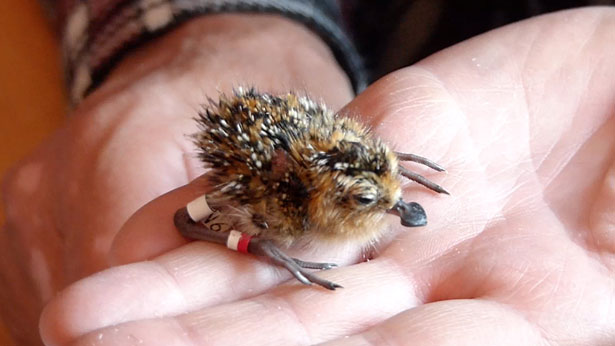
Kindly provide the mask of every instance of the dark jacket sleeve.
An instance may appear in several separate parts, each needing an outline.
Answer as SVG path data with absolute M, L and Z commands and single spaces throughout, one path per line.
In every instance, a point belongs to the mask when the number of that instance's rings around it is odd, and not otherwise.
M 332 0 L 85 0 L 47 0 L 48 8 L 52 9 L 62 35 L 62 47 L 66 72 L 66 77 L 72 103 L 77 103 L 100 84 L 121 57 L 140 44 L 157 36 L 196 16 L 221 13 L 263 13 L 278 14 L 302 23 L 319 35 L 330 48 L 339 63 L 349 76 L 356 92 L 361 91 L 367 83 L 361 60 L 352 43 L 342 26 L 342 18 L 336 1 Z

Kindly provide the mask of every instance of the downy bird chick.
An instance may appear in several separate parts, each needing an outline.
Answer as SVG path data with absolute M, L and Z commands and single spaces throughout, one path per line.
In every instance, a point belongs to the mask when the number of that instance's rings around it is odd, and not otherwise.
M 384 214 L 391 213 L 398 215 L 403 225 L 410 227 L 426 225 L 426 214 L 418 203 L 407 203 L 402 200 L 400 174 L 437 192 L 449 194 L 442 187 L 399 165 L 399 161 L 414 161 L 439 171 L 444 169 L 423 157 L 394 152 L 380 140 L 371 135 L 366 127 L 352 119 L 338 116 L 321 104 L 292 93 L 276 96 L 240 88 L 230 97 L 221 96 L 220 101 L 204 108 L 197 119 L 200 131 L 193 137 L 199 149 L 199 157 L 210 170 L 206 175 L 213 190 L 176 212 L 175 225 L 185 237 L 225 244 L 234 250 L 267 256 L 275 263 L 288 269 L 297 279 L 306 284 L 316 283 L 331 290 L 341 286 L 318 277 L 305 269 L 329 269 L 336 265 L 329 263 L 314 263 L 291 258 L 281 251 L 279 247 L 288 247 L 299 241 L 330 242 L 352 239 L 365 244 L 378 238 L 384 228 Z M 199 222 L 211 216 L 216 211 L 231 218 L 234 230 L 228 232 L 218 232 Z

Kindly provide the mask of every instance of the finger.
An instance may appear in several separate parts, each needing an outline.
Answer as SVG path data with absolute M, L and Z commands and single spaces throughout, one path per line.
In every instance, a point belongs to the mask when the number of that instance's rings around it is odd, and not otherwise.
M 173 216 L 176 210 L 185 206 L 189 202 L 202 195 L 209 189 L 203 178 L 198 178 L 190 183 L 165 194 L 142 207 L 124 224 L 114 239 L 109 254 L 109 260 L 112 265 L 119 265 L 149 259 L 171 250 L 189 242 L 176 229 L 173 223 Z
M 197 241 L 183 246 L 150 261 L 129 264 L 109 269 L 75 283 L 53 299 L 46 307 L 41 317 L 40 328 L 43 338 L 47 344 L 63 344 L 82 334 L 108 326 L 135 320 L 181 314 L 186 312 L 256 295 L 290 277 L 288 272 L 256 257 L 231 251 L 220 245 Z M 342 253 L 337 259 L 347 262 Z
M 151 261 L 134 263 L 109 269 L 79 281 L 58 294 L 45 308 L 41 316 L 40 329 L 44 341 L 48 344 L 63 344 L 81 334 L 107 326 L 134 320 L 179 314 L 202 307 L 218 304 L 256 294 L 280 282 L 283 278 L 275 267 L 254 257 L 233 252 L 219 245 L 202 242 L 192 242 Z
M 407 310 L 363 332 L 353 335 L 344 336 L 323 344 L 330 346 L 361 345 L 493 345 L 549 345 L 548 339 L 542 336 L 540 330 L 530 323 L 518 312 L 504 305 L 485 300 L 475 299 L 473 300 L 453 300 L 431 303 L 413 309 Z
M 189 335 L 191 343 L 226 344 L 311 344 L 358 332 L 393 315 L 418 304 L 412 281 L 398 272 L 396 267 L 378 260 L 318 273 L 324 278 L 337 282 L 342 282 L 346 288 L 333 291 L 304 286 L 297 282 L 293 281 L 266 294 L 227 304 L 197 310 L 178 315 L 151 319 L 110 325 L 106 328 L 91 331 L 75 344 L 86 344 L 92 341 L 103 344 L 111 344 L 131 336 L 139 340 L 149 340 L 152 328 L 163 330 L 170 334 L 157 336 L 160 345 L 182 340 L 183 335 Z

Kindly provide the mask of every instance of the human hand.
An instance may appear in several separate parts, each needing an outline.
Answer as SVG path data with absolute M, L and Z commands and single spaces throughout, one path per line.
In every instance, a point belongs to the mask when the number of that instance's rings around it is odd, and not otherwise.
M 4 192 L 7 223 L 0 237 L 0 302 L 2 314 L 19 344 L 40 344 L 37 328 L 42 306 L 60 290 L 76 280 L 108 267 L 110 246 L 123 223 L 140 207 L 154 198 L 193 179 L 203 172 L 187 135 L 197 131 L 193 118 L 207 95 L 215 98 L 220 91 L 229 93 L 234 86 L 254 85 L 266 91 L 308 90 L 339 107 L 349 101 L 352 94 L 344 73 L 337 65 L 327 47 L 312 33 L 299 24 L 274 16 L 238 15 L 219 15 L 195 19 L 133 53 L 116 68 L 103 86 L 84 101 L 71 117 L 65 127 L 7 177 Z M 130 245 L 138 256 L 140 243 Z
M 160 248 L 150 244 L 138 245 L 137 240 L 160 239 L 178 248 L 153 259 L 109 269 L 72 285 L 50 303 L 42 318 L 41 330 L 48 344 L 124 343 L 167 344 L 311 344 L 325 341 L 335 345 L 371 343 L 414 344 L 575 344 L 610 344 L 615 340 L 613 298 L 615 180 L 615 122 L 612 111 L 615 91 L 615 49 L 608 45 L 615 32 L 615 13 L 609 9 L 585 9 L 541 17 L 496 30 L 439 53 L 413 67 L 396 72 L 375 84 L 346 107 L 343 113 L 362 115 L 378 134 L 397 149 L 430 157 L 449 168 L 447 178 L 432 177 L 451 191 L 452 197 L 435 196 L 411 183 L 405 193 L 425 206 L 430 219 L 429 227 L 411 230 L 393 229 L 397 237 L 371 261 L 320 273 L 347 288 L 331 292 L 290 282 L 275 288 L 275 269 L 248 256 L 235 253 L 214 244 L 195 242 L 183 246 L 170 222 L 174 211 L 199 193 L 192 184 L 157 199 L 136 213 L 117 236 L 112 253 L 119 264 L 146 259 L 159 253 Z

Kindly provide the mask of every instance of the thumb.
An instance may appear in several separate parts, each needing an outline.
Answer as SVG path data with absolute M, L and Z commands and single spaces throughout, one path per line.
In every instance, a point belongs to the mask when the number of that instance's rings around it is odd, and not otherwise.
M 207 181 L 201 176 L 188 184 L 171 191 L 150 202 L 138 210 L 122 227 L 113 241 L 109 254 L 109 261 L 112 266 L 145 260 L 162 254 L 188 242 L 176 229 L 173 223 L 173 216 L 176 210 L 184 206 L 191 201 L 202 195 L 209 189 Z

